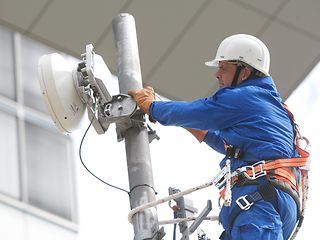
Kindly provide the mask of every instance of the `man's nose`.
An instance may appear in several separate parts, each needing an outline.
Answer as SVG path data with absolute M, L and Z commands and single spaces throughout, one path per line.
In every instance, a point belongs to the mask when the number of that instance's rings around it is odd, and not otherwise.
M 220 75 L 219 71 L 216 71 L 215 75 L 217 80 L 220 80 L 221 78 L 221 73 Z

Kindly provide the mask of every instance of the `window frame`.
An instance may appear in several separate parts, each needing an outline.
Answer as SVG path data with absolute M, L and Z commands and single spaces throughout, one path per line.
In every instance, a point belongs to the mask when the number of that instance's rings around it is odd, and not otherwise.
M 0 202 L 37 217 L 58 225 L 75 232 L 78 232 L 78 219 L 76 195 L 76 183 L 74 159 L 73 139 L 69 136 L 61 135 L 61 137 L 65 138 L 67 143 L 66 150 L 66 166 L 68 173 L 67 177 L 70 181 L 67 184 L 70 191 L 69 199 L 66 200 L 70 202 L 71 219 L 64 218 L 48 211 L 35 206 L 28 203 L 29 196 L 28 191 L 28 184 L 26 150 L 26 122 L 30 123 L 45 130 L 58 135 L 58 132 L 48 114 L 43 113 L 39 110 L 24 105 L 23 84 L 21 74 L 21 39 L 22 35 L 16 32 L 12 32 L 13 36 L 12 40 L 13 60 L 13 70 L 14 68 L 13 76 L 15 88 L 15 99 L 12 99 L 0 93 L 0 110 L 4 113 L 16 117 L 17 134 L 18 166 L 20 198 L 18 199 L 0 192 Z M 41 95 L 40 88 L 39 89 L 39 95 Z

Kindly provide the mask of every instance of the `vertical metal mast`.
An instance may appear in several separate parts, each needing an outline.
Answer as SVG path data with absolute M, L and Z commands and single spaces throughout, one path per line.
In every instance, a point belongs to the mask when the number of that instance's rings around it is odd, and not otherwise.
M 148 135 L 145 121 L 144 114 L 138 114 L 134 117 L 137 122 L 143 123 L 139 125 L 134 125 L 121 133 L 125 140 L 127 162 L 130 190 L 130 203 L 132 209 L 141 205 L 155 200 L 155 194 L 153 186 L 153 178 L 150 153 Z M 142 81 L 136 31 L 135 22 L 134 17 L 126 13 L 122 13 L 113 18 L 113 27 L 118 59 L 118 72 L 119 88 L 121 93 L 127 94 L 128 90 L 133 89 L 139 89 L 143 88 Z M 135 234 L 134 240 L 157 239 L 158 225 L 158 221 L 156 208 L 150 208 L 138 213 L 133 216 L 134 235 Z

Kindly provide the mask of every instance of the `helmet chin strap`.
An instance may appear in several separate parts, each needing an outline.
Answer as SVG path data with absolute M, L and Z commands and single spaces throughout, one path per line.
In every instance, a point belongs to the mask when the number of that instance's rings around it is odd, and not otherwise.
M 231 84 L 231 87 L 233 87 L 237 86 L 239 76 L 241 71 L 244 67 L 243 65 L 237 65 L 237 68 L 233 78 L 233 80 Z

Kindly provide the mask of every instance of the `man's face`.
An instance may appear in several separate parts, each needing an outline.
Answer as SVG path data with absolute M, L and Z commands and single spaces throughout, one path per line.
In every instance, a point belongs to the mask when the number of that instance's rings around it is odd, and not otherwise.
M 234 62 L 220 61 L 218 67 L 216 74 L 217 81 L 219 82 L 219 87 L 221 88 L 230 87 L 233 81 L 234 76 L 237 70 L 237 62 Z M 247 67 L 243 67 L 240 71 L 238 77 L 238 78 L 235 84 L 239 84 L 245 80 L 250 76 L 252 70 L 251 70 Z
M 230 63 L 225 61 L 220 61 L 218 67 L 216 74 L 216 77 L 220 88 L 229 87 L 231 86 L 233 79 L 233 77 L 236 71 L 237 67 L 234 63 Z
M 222 88 L 231 86 L 236 70 L 237 66 L 233 63 L 228 62 L 224 61 L 220 61 L 218 67 L 216 74 L 216 77 L 219 84 L 219 87 Z

